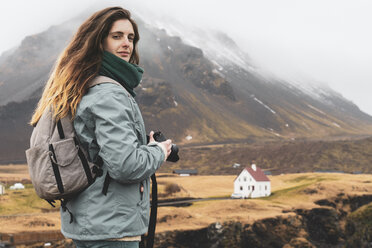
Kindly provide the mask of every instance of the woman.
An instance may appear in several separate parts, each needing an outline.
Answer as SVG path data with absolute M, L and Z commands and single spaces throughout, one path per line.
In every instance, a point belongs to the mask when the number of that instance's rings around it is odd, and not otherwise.
M 70 214 L 66 211 L 61 211 L 62 233 L 68 238 L 73 239 L 77 247 L 138 247 L 141 235 L 147 232 L 149 217 L 149 178 L 167 158 L 171 149 L 171 140 L 159 143 L 155 142 L 150 131 L 150 143 L 146 144 L 146 134 L 143 119 L 134 98 L 135 94 L 134 89 L 140 82 L 143 71 L 138 65 L 139 59 L 137 48 L 139 37 L 137 25 L 131 17 L 130 12 L 120 7 L 113 7 L 104 9 L 95 13 L 81 25 L 71 42 L 62 53 L 51 76 L 48 81 L 30 124 L 36 124 L 47 107 L 51 106 L 57 119 L 66 116 L 70 111 L 74 120 L 74 127 L 82 147 L 88 151 L 90 160 L 95 162 L 99 156 L 103 161 L 104 175 L 108 173 L 111 179 L 106 195 L 102 194 L 105 176 L 98 177 L 94 183 L 75 198 L 66 203 L 69 211 L 73 213 L 74 221 L 70 224 Z M 89 87 L 89 85 L 98 75 L 105 76 L 119 82 L 122 86 L 111 83 L 105 83 Z

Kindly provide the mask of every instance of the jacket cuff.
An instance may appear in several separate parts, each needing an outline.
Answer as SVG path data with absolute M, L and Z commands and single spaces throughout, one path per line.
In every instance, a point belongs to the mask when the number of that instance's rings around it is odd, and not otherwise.
M 154 146 L 156 145 L 160 147 L 163 152 L 164 156 L 164 161 L 166 161 L 167 157 L 167 151 L 165 147 L 158 142 L 155 141 L 153 142 L 148 143 L 148 146 Z

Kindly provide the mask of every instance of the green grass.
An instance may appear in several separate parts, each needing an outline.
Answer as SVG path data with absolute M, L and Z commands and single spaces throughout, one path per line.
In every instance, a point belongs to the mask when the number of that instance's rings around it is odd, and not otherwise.
M 363 206 L 350 214 L 349 214 L 348 218 L 358 222 L 367 227 L 370 229 L 372 228 L 372 203 L 368 203 L 370 204 Z
M 22 190 L 13 190 L 7 189 L 5 195 L 0 195 L 0 215 L 12 215 L 17 214 L 34 213 L 41 212 L 43 208 L 51 208 L 51 206 L 45 201 L 39 198 L 36 194 L 32 186 L 33 185 L 26 185 L 26 188 Z
M 333 177 L 332 179 L 331 174 L 327 174 L 327 176 L 321 176 L 316 175 L 316 176 L 313 175 L 309 176 L 305 175 L 299 176 L 298 177 L 286 180 L 283 182 L 290 183 L 298 183 L 302 182 L 303 183 L 308 182 L 315 183 L 327 180 L 327 181 L 331 181 L 336 179 L 334 178 Z
M 371 241 L 372 219 L 372 203 L 369 203 L 369 204 L 361 207 L 347 216 L 347 223 L 352 226 L 354 230 L 351 237 L 348 238 L 346 247 L 367 247 L 366 245 Z
M 309 186 L 313 184 L 314 183 L 305 183 L 307 184 L 303 184 L 287 188 L 275 191 L 272 192 L 270 196 L 262 198 L 260 199 L 265 200 L 272 200 L 276 199 L 280 197 L 287 196 L 294 194 L 298 195 L 297 194 L 298 191 L 304 189 Z
M 293 183 L 298 183 L 302 181 L 306 181 L 313 180 L 314 178 L 304 175 L 305 176 L 301 176 L 291 179 L 287 180 L 284 182 Z
M 334 180 L 334 179 L 328 177 L 324 177 L 320 176 L 321 177 L 307 176 L 303 175 L 289 180 L 284 181 L 290 183 L 301 183 L 301 184 L 294 186 L 275 191 L 273 191 L 269 197 L 262 198 L 262 199 L 267 200 L 271 200 L 276 199 L 280 197 L 294 195 L 292 194 L 298 195 L 298 191 L 302 190 L 316 183 L 327 180 L 327 181 Z

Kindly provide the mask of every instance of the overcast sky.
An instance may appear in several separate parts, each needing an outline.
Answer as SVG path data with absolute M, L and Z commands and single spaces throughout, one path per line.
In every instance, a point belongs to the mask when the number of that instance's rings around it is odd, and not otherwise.
M 221 29 L 230 35 L 258 64 L 278 74 L 302 74 L 308 77 L 325 83 L 359 106 L 362 111 L 372 115 L 372 100 L 370 100 L 372 92 L 372 1 L 368 0 L 216 0 L 142 0 L 132 1 L 54 0 L 14 0 L 0 2 L 0 29 L 2 34 L 0 41 L 0 53 L 19 44 L 25 36 L 43 31 L 51 25 L 58 24 L 73 17 L 89 8 L 94 2 L 106 7 L 120 4 L 135 12 L 146 6 L 147 10 L 181 19 L 185 23 L 217 29 Z

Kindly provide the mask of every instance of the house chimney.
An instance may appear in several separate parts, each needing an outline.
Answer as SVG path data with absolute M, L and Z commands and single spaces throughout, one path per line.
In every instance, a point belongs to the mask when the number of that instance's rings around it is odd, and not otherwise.
M 251 166 L 254 171 L 258 170 L 257 169 L 256 164 L 254 164 L 253 162 Z

